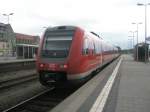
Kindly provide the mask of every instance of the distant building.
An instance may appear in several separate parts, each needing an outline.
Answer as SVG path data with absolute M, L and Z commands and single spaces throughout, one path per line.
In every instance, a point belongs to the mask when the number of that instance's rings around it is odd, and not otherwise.
M 18 58 L 34 58 L 39 44 L 40 38 L 39 36 L 27 35 L 28 34 L 15 33 L 12 28 L 10 24 L 8 24 L 0 23 L 0 56 L 16 56 Z
M 139 43 L 135 45 L 134 52 L 134 59 L 137 61 L 149 61 L 149 45 L 150 44 L 146 43 L 142 42 L 144 43 Z M 138 50 L 138 51 L 137 52 L 137 50 Z
M 16 52 L 17 58 L 34 58 L 36 54 L 40 39 L 40 38 L 39 36 L 35 36 L 18 33 L 14 33 L 16 34 Z
M 25 44 L 38 45 L 40 40 L 40 37 L 38 36 L 26 35 L 28 34 L 15 33 L 16 37 L 16 44 Z
M 16 40 L 15 42 L 16 37 L 15 39 L 15 34 L 10 24 L 8 24 L 0 23 L 0 56 L 10 55 L 14 54 L 12 53 L 15 52 L 15 48 L 16 42 L 15 44 Z

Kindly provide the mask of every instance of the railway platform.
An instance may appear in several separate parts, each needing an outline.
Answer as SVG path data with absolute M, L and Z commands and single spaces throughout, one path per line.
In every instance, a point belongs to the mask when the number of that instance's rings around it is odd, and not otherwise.
M 110 93 L 107 103 L 105 107 L 104 112 L 149 112 L 150 110 L 150 63 L 138 62 L 133 61 L 133 59 L 131 56 L 127 55 L 125 55 L 124 57 L 123 55 L 123 60 L 118 73 L 118 77 L 115 81 L 114 85 Z
M 115 61 L 103 70 L 97 75 L 88 82 L 74 93 L 57 106 L 52 110 L 50 111 L 53 112 L 149 112 L 150 110 L 150 63 L 136 62 L 133 60 L 132 56 L 128 55 L 122 55 L 121 58 Z
M 21 70 L 34 69 L 35 69 L 35 65 L 36 67 L 35 62 L 37 60 L 33 59 L 13 59 L 15 58 L 4 59 L 0 58 L 0 73 L 9 72 Z
M 13 63 L 18 62 L 31 61 L 35 61 L 35 59 L 18 59 L 15 57 L 0 57 L 0 63 Z

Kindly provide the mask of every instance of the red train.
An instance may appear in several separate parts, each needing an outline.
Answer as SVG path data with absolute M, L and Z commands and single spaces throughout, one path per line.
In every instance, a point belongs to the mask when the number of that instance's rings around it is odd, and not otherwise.
M 91 76 L 91 73 L 97 70 L 103 66 L 105 64 L 111 61 L 119 55 L 117 47 L 115 47 L 107 43 L 100 37 L 96 34 L 92 32 L 92 33 L 87 32 L 81 28 L 80 27 L 72 26 L 56 26 L 58 27 L 47 28 L 45 32 L 41 41 L 37 57 L 37 70 L 39 74 L 39 79 L 41 83 L 42 84 L 46 86 L 48 85 L 61 83 L 70 82 L 74 84 L 84 81 L 86 79 Z

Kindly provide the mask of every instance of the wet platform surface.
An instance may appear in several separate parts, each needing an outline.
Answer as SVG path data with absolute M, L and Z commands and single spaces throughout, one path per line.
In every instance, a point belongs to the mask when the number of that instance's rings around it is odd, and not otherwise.
M 123 60 L 118 73 L 118 77 L 116 79 L 113 87 L 111 91 L 105 107 L 104 112 L 150 112 L 150 63 L 139 62 L 135 62 L 131 56 L 129 55 L 126 55 L 122 56 Z

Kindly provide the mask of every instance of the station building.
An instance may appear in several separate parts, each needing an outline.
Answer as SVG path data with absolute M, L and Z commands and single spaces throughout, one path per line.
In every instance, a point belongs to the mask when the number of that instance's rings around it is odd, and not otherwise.
M 35 36 L 18 33 L 15 33 L 16 37 L 16 52 L 17 58 L 24 58 L 22 59 L 29 58 L 34 58 L 36 54 L 38 47 L 40 39 L 39 36 Z
M 5 55 L 9 56 L 13 55 L 15 51 L 16 40 L 14 31 L 13 30 L 10 24 L 8 24 L 0 23 L 0 56 L 7 56 Z
M 23 59 L 28 58 L 34 58 L 39 45 L 40 37 L 38 36 L 23 34 L 19 33 L 15 33 L 12 28 L 10 24 L 8 24 L 0 23 L 0 56 L 6 57 L 10 56 L 8 57 L 14 57 Z

